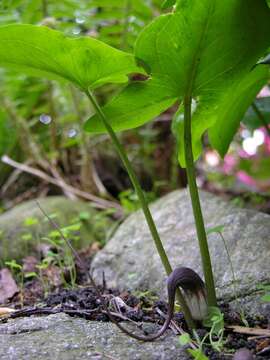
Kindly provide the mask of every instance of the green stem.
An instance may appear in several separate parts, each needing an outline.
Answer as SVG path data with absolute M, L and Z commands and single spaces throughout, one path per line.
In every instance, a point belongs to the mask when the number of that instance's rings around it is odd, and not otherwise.
M 121 48 L 125 51 L 128 46 L 128 35 L 129 19 L 129 15 L 131 8 L 131 2 L 130 0 L 126 0 L 126 3 L 124 11 L 124 20 L 123 31 L 122 40 L 122 44 Z
M 148 225 L 156 247 L 161 260 L 167 274 L 168 275 L 172 272 L 172 268 L 160 238 L 155 224 L 150 211 L 142 189 L 140 185 L 137 177 L 130 162 L 122 145 L 119 141 L 114 131 L 110 125 L 103 111 L 90 91 L 86 92 L 86 93 L 97 114 L 98 114 L 111 138 L 112 141 L 127 171 L 131 181 L 136 191 L 138 197 Z M 194 329 L 194 324 L 188 307 L 182 294 L 180 290 L 177 293 L 177 297 L 182 309 L 185 316 L 186 321 L 190 329 Z
M 184 133 L 185 155 L 187 176 L 193 211 L 196 227 L 200 250 L 205 281 L 207 292 L 207 298 L 209 306 L 217 306 L 216 294 L 211 262 L 208 246 L 207 239 L 203 217 L 200 202 L 198 190 L 197 186 L 192 146 L 191 123 L 191 104 L 192 100 L 190 96 L 186 96 L 184 100 Z
M 49 13 L 48 15 L 48 5 L 47 0 L 42 0 L 42 8 L 43 18 L 44 18 L 48 17 Z

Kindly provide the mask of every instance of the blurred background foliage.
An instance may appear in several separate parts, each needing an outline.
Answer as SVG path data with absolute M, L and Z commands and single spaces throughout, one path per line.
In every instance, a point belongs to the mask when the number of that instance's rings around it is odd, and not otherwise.
M 138 202 L 127 176 L 107 136 L 103 135 L 96 136 L 85 134 L 82 130 L 83 123 L 92 111 L 87 100 L 71 86 L 29 77 L 10 71 L 1 70 L 0 75 L 0 162 L 1 209 L 5 210 L 24 200 L 38 196 L 62 194 L 72 198 L 79 197 L 87 199 L 86 193 L 119 201 L 127 213 L 138 209 Z M 162 0 L 64 0 L 60 1 L 48 0 L 0 0 L 0 25 L 12 23 L 23 23 L 42 24 L 61 31 L 71 36 L 91 36 L 120 49 L 131 52 L 136 38 L 142 28 L 161 12 Z M 198 182 L 201 187 L 233 199 L 240 204 L 249 204 L 270 213 L 270 129 L 270 88 L 265 87 L 245 116 L 229 151 L 224 160 L 208 147 L 207 135 L 204 140 L 205 151 L 197 166 Z M 185 171 L 178 166 L 175 140 L 171 132 L 171 118 L 176 109 L 172 108 L 150 123 L 142 127 L 119 135 L 138 174 L 149 201 L 165 193 L 186 185 Z M 105 103 L 120 88 L 110 85 L 99 89 L 97 95 L 101 103 Z M 37 170 L 48 176 L 47 180 L 30 173 Z M 67 186 L 81 190 L 81 195 L 75 194 Z M 59 185 L 52 184 L 49 179 L 54 179 Z M 29 166 L 26 170 L 22 165 Z

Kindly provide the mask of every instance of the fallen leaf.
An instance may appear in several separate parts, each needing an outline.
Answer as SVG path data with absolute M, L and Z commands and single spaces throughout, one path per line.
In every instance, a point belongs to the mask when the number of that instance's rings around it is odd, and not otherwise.
M 16 283 L 13 278 L 11 273 L 8 268 L 3 268 L 5 269 L 0 270 L 0 304 L 4 304 L 5 303 L 17 293 L 19 292 L 19 290 Z
M 35 272 L 37 271 L 38 259 L 36 257 L 32 256 L 28 256 L 23 259 L 23 267 L 22 269 L 24 273 L 28 273 Z
M 47 278 L 48 281 L 51 286 L 58 287 L 62 285 L 63 283 L 63 278 L 62 274 L 63 270 L 62 270 L 58 267 L 54 265 L 50 265 L 45 269 L 42 270 L 42 276 Z
M 256 346 L 256 350 L 257 352 L 261 351 L 270 346 L 270 339 L 260 339 L 262 340 L 258 340 Z
M 44 258 L 46 258 L 49 252 L 52 251 L 52 245 L 44 243 L 41 243 L 36 246 L 36 248 L 37 252 Z

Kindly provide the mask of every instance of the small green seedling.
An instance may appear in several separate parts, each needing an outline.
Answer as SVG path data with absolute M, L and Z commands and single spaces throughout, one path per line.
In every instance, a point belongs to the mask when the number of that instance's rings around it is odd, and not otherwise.
M 203 326 L 211 328 L 208 335 L 210 343 L 213 349 L 214 349 L 219 352 L 222 351 L 224 344 L 224 339 L 223 341 L 224 333 L 224 316 L 218 307 L 209 307 L 209 311 L 208 316 L 203 322 Z
M 27 227 L 30 227 L 34 225 L 38 224 L 39 220 L 37 218 L 31 217 L 27 217 L 24 221 L 23 225 Z
M 203 352 L 203 348 L 202 350 L 203 344 L 200 342 L 198 343 L 194 341 L 188 333 L 183 333 L 179 338 L 179 342 L 181 346 L 193 346 L 193 348 L 189 348 L 188 351 L 188 352 L 192 357 L 193 359 L 198 360 L 209 360 L 209 359 Z
M 190 334 L 186 333 L 182 334 L 179 338 L 179 343 L 183 346 L 189 345 L 187 346 L 192 347 L 187 350 L 195 360 L 207 360 L 208 358 L 203 351 L 204 346 L 208 343 L 215 350 L 219 352 L 223 350 L 224 344 L 224 317 L 220 310 L 216 307 L 210 307 L 209 312 L 207 317 L 203 323 L 204 326 L 210 329 L 201 340 L 195 330 L 193 331 L 194 339 L 191 338 Z
M 261 297 L 261 301 L 264 302 L 270 302 L 270 285 L 265 285 L 261 284 L 257 286 L 257 289 L 263 291 L 264 293 L 265 294 Z

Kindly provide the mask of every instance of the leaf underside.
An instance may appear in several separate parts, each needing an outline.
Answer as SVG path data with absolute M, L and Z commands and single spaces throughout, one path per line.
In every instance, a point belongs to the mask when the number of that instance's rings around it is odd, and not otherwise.
M 270 12 L 265 0 L 228 0 L 224 1 L 212 0 L 178 0 L 174 13 L 163 15 L 157 18 L 143 30 L 136 43 L 135 50 L 135 56 L 150 68 L 150 79 L 145 83 L 132 83 L 103 108 L 112 126 L 116 130 L 123 130 L 137 127 L 159 115 L 163 111 L 177 100 L 181 101 L 187 95 L 192 96 L 196 103 L 196 108 L 193 113 L 192 126 L 193 149 L 195 160 L 201 153 L 201 136 L 209 129 L 210 144 L 224 156 L 244 114 L 259 90 L 266 83 L 269 73 L 269 66 L 262 65 L 254 66 L 266 52 L 270 45 Z M 183 133 L 183 121 L 177 124 L 177 136 L 179 140 L 179 158 L 181 165 L 185 165 L 184 156 Z M 86 123 L 86 130 L 92 132 L 103 132 L 104 128 L 98 116 L 94 116 Z
M 16 69 L 31 75 L 55 79 L 64 79 L 70 81 L 84 91 L 89 88 L 93 89 L 106 83 L 123 83 L 127 81 L 127 74 L 134 72 L 143 72 L 136 64 L 133 55 L 123 52 L 109 46 L 102 42 L 90 37 L 83 37 L 77 38 L 67 37 L 62 33 L 43 26 L 38 26 L 22 24 L 10 25 L 0 27 L 0 66 Z

